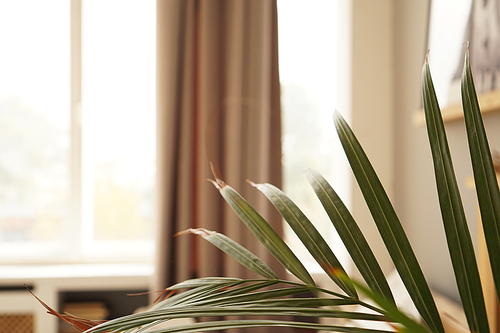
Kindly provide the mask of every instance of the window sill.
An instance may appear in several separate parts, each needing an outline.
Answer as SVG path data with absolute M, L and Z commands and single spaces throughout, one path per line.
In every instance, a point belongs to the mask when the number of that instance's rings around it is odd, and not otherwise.
M 127 277 L 148 278 L 152 276 L 154 269 L 153 264 L 69 264 L 65 265 L 4 265 L 0 271 L 0 281 L 9 280 L 36 279 L 48 279 L 83 278 L 98 277 L 102 278 L 107 277 Z

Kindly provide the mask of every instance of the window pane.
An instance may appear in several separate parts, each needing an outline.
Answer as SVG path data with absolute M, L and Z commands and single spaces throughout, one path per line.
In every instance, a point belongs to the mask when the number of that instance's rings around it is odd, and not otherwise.
M 280 74 L 282 93 L 282 126 L 283 134 L 282 141 L 284 190 L 308 217 L 339 257 L 344 253 L 337 235 L 329 219 L 303 174 L 304 169 L 314 168 L 326 178 L 339 194 L 343 195 L 343 179 L 342 166 L 339 160 L 344 160 L 344 156 L 336 135 L 333 118 L 336 103 L 337 81 L 337 12 L 338 2 L 333 0 L 318 0 L 308 1 L 306 6 L 299 0 L 278 0 L 278 7 Z M 319 267 L 286 222 L 284 226 L 286 241 L 301 260 L 306 263 L 313 272 Z
M 57 0 L 21 0 L 17 1 L 0 1 L 0 114 L 0 251 L 8 251 L 10 257 L 23 253 L 13 252 L 10 246 L 37 242 L 52 243 L 65 239 L 66 226 L 70 215 L 70 183 L 69 160 L 70 138 L 69 134 L 70 116 L 69 86 L 70 80 L 70 14 L 69 1 Z M 21 251 L 29 248 L 23 245 L 15 249 Z M 37 255 L 43 252 L 44 246 L 37 248 Z
M 87 0 L 82 3 L 82 114 L 83 208 L 84 214 L 83 218 L 85 241 L 89 244 L 95 241 L 110 240 L 151 240 L 153 231 L 155 160 L 155 113 L 156 5 L 155 1 Z

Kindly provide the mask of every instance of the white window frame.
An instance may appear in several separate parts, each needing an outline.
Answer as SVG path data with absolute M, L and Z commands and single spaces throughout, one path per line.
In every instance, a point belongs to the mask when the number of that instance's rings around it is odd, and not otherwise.
M 69 165 L 70 177 L 70 216 L 67 224 L 70 230 L 68 238 L 62 241 L 46 242 L 31 241 L 9 244 L 4 247 L 11 254 L 0 258 L 0 264 L 69 264 L 108 263 L 152 263 L 154 251 L 154 240 L 113 240 L 97 241 L 93 239 L 92 233 L 93 229 L 91 211 L 86 213 L 85 208 L 90 207 L 92 199 L 92 188 L 86 187 L 83 181 L 84 174 L 82 140 L 82 85 L 82 8 L 84 0 L 71 0 L 70 7 L 70 88 L 70 161 Z

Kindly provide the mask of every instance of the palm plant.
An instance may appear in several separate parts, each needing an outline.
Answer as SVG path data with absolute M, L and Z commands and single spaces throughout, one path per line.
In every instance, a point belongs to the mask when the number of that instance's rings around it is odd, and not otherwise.
M 328 290 L 318 287 L 304 266 L 280 237 L 260 215 L 232 188 L 217 177 L 213 183 L 230 206 L 255 236 L 286 269 L 301 282 L 280 280 L 270 267 L 249 251 L 223 234 L 202 229 L 191 229 L 185 232 L 198 234 L 263 278 L 250 280 L 225 277 L 207 277 L 185 281 L 167 288 L 166 292 L 174 295 L 158 302 L 147 311 L 115 319 L 92 327 L 86 332 L 194 332 L 246 327 L 277 326 L 341 332 L 372 332 L 401 331 L 442 333 L 444 329 L 437 307 L 415 255 L 393 207 L 369 160 L 346 121 L 336 111 L 334 118 L 336 129 L 356 179 L 381 236 L 406 289 L 422 319 L 411 318 L 398 309 L 388 283 L 376 259 L 355 220 L 329 183 L 316 170 L 306 170 L 306 177 L 324 207 L 363 279 L 363 283 L 350 279 L 333 252 L 314 226 L 294 203 L 281 190 L 270 184 L 252 184 L 270 200 L 325 272 L 338 286 L 341 291 Z M 422 71 L 423 96 L 425 115 L 444 227 L 460 296 L 470 332 L 489 332 L 488 323 L 476 259 L 455 176 L 443 122 L 431 78 L 427 60 Z M 494 167 L 476 95 L 467 51 L 462 78 L 462 100 L 477 193 L 497 294 L 500 289 L 500 209 L 500 196 Z M 159 328 L 154 327 L 170 318 L 227 317 L 234 319 L 195 322 L 187 325 Z M 342 318 L 338 325 L 300 321 L 300 317 Z M 386 330 L 367 329 L 372 321 L 389 323 Z M 285 318 L 271 320 L 257 319 L 264 315 Z M 297 296 L 306 292 L 313 292 L 315 296 L 308 298 Z M 256 319 L 240 319 L 240 315 Z

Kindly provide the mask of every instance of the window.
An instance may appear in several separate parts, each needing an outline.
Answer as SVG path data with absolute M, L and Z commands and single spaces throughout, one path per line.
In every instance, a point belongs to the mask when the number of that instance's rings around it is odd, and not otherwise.
M 153 249 L 153 238 L 155 159 L 155 111 L 156 2 L 152 0 L 44 0 L 0 1 L 0 44 L 3 51 L 0 56 L 0 257 L 2 262 L 78 262 L 150 260 Z
M 282 146 L 283 156 L 284 190 L 314 224 L 336 253 L 340 261 L 344 251 L 339 238 L 327 215 L 302 172 L 308 168 L 314 168 L 326 178 L 341 197 L 345 198 L 348 186 L 345 174 L 345 156 L 336 135 L 333 119 L 337 96 L 337 22 L 338 2 L 330 0 L 316 0 L 307 2 L 306 7 L 302 1 L 278 0 L 278 10 L 280 73 L 282 93 L 282 125 L 283 129 Z M 302 261 L 314 272 L 320 272 L 320 268 L 285 222 L 285 235 L 287 242 Z

